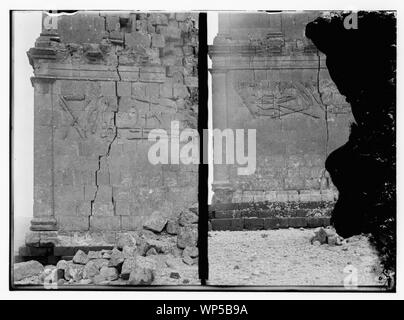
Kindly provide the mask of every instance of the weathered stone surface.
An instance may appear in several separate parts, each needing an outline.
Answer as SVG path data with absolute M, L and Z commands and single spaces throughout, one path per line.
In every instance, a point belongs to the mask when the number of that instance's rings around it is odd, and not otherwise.
M 196 247 L 186 247 L 183 251 L 183 256 L 188 256 L 192 258 L 194 258 L 198 257 L 199 251 L 198 253 L 198 248 Z
M 122 252 L 122 251 L 118 250 L 120 249 L 114 248 L 112 251 L 109 262 L 108 266 L 111 267 L 116 267 L 121 264 L 122 264 L 124 260 L 124 256 Z
M 131 246 L 136 246 L 136 237 L 132 234 L 128 233 L 124 233 L 122 234 L 118 234 L 117 245 L 117 247 L 121 249 L 126 246 L 133 247 Z
M 122 248 L 122 252 L 124 259 L 128 259 L 128 258 L 136 256 L 138 253 L 138 249 L 135 247 L 129 246 L 125 246 Z
M 187 247 L 187 246 L 192 247 L 196 246 L 197 244 L 198 237 L 197 230 L 197 226 L 195 225 L 196 226 L 191 226 L 181 227 L 177 236 L 177 245 L 178 247 L 183 249 Z
M 89 259 L 86 253 L 85 254 L 82 250 L 78 250 L 74 256 L 73 258 L 73 262 L 77 264 L 81 264 L 85 265 L 89 260 Z
M 80 264 L 76 264 L 71 261 L 69 261 L 65 270 L 64 276 L 67 281 L 71 280 L 76 282 L 80 281 L 83 277 L 84 265 Z
M 182 259 L 183 262 L 188 265 L 193 265 L 196 261 L 192 258 L 189 256 L 184 256 Z
M 112 267 L 105 267 L 105 266 L 100 269 L 100 271 L 99 276 L 104 278 L 105 280 L 110 281 L 116 280 L 118 277 L 118 272 L 116 268 Z
M 90 260 L 85 266 L 83 272 L 83 278 L 86 279 L 90 279 L 99 274 L 100 267 L 98 263 L 94 260 Z
M 25 278 L 36 276 L 40 275 L 44 270 L 44 268 L 42 264 L 37 261 L 33 260 L 29 260 L 31 261 L 16 263 L 14 265 L 14 281 L 19 281 Z
M 179 223 L 181 226 L 185 226 L 190 224 L 194 224 L 198 223 L 198 216 L 194 213 L 190 211 L 182 211 L 179 219 Z
M 165 165 L 151 166 L 147 159 L 148 144 L 147 135 L 151 129 L 168 127 L 171 120 L 179 120 L 182 127 L 186 127 L 189 116 L 194 117 L 197 107 L 197 93 L 191 97 L 184 82 L 184 76 L 195 76 L 197 69 L 197 18 L 182 20 L 181 27 L 176 19 L 168 19 L 169 14 L 152 12 L 124 14 L 110 13 L 90 14 L 78 11 L 74 16 L 59 16 L 56 32 L 60 38 L 57 44 L 44 33 L 29 54 L 36 78 L 33 82 L 35 91 L 35 137 L 34 141 L 35 167 L 34 227 L 41 230 L 86 231 L 138 231 L 155 210 L 160 210 L 162 220 L 156 219 L 145 226 L 157 234 L 164 231 L 165 219 L 182 210 L 197 199 L 196 177 L 197 170 L 187 172 L 186 180 L 180 175 L 173 177 L 173 187 L 166 188 L 162 180 Z M 26 241 L 32 246 L 55 245 L 56 238 L 40 242 L 45 239 L 33 234 Z M 120 248 L 135 245 L 129 238 L 119 237 L 112 243 Z M 150 249 L 143 245 L 136 245 L 144 254 Z M 174 99 L 174 83 L 182 82 L 175 90 L 178 100 Z M 97 253 L 90 253 L 89 259 L 101 258 Z M 52 86 L 42 79 L 53 79 Z M 50 181 L 55 181 L 55 190 L 50 186 Z M 173 70 L 178 70 L 181 74 L 173 75 Z M 190 81 L 189 92 L 194 89 Z M 51 217 L 41 220 L 44 215 Z M 187 54 L 185 60 L 183 46 Z
M 102 252 L 100 251 L 89 251 L 87 255 L 87 256 L 89 260 L 94 259 L 101 259 L 102 257 Z
M 154 261 L 147 258 L 142 257 L 138 257 L 136 260 L 135 266 L 134 270 L 130 273 L 129 282 L 132 285 L 150 285 L 154 281 L 155 275 L 155 270 L 156 266 Z
M 177 234 L 179 230 L 179 225 L 177 221 L 169 220 L 168 219 L 166 226 L 166 232 L 171 235 L 177 235 Z
M 156 255 L 158 254 L 155 248 L 151 247 L 146 253 L 146 256 Z
M 317 241 L 321 244 L 325 244 L 327 241 L 327 233 L 323 227 L 319 227 L 314 231 L 314 235 L 311 240 L 310 240 L 312 244 L 316 241 Z
M 145 229 L 150 230 L 154 232 L 161 232 L 164 228 L 167 222 L 167 219 L 163 217 L 160 216 L 160 213 L 154 212 L 150 218 L 145 222 L 144 227 Z
M 148 241 L 147 239 L 147 243 L 149 247 L 149 248 L 153 248 L 155 249 L 157 253 L 169 253 L 172 246 L 171 245 L 167 240 L 161 240 L 149 239 Z
M 126 258 L 122 266 L 121 273 L 120 275 L 122 279 L 127 280 L 129 279 L 129 276 L 131 272 L 135 269 L 136 265 L 136 257 L 128 257 L 130 258 Z
M 68 265 L 68 262 L 65 260 L 59 260 L 56 265 L 56 268 L 64 271 L 64 269 L 65 271 Z

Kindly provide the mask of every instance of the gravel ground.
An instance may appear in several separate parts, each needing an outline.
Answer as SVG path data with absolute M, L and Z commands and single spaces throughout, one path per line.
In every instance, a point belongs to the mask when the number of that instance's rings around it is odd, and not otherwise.
M 347 273 L 344 273 L 344 269 L 349 263 L 358 270 L 358 286 L 380 285 L 377 272 L 380 268 L 377 256 L 370 246 L 366 236 L 357 236 L 349 238 L 342 246 L 312 245 L 309 241 L 314 234 L 313 229 L 289 229 L 257 231 L 214 231 L 209 233 L 209 285 L 246 285 L 275 286 L 342 286 Z

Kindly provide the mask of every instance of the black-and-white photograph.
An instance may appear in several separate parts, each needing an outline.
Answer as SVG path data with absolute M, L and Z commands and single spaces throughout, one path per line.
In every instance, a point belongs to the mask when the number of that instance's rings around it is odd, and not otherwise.
M 397 11 L 323 11 L 271 10 L 267 10 L 243 11 L 137 11 L 48 10 L 11 12 L 12 98 L 12 183 L 10 285 L 11 290 L 39 289 L 144 290 L 158 287 L 164 290 L 224 290 L 380 292 L 396 292 L 396 95 Z
M 218 26 L 213 42 L 209 47 L 212 83 L 212 112 L 213 132 L 213 152 L 223 162 L 213 160 L 212 203 L 209 215 L 212 230 L 209 234 L 209 283 L 216 285 L 234 285 L 303 287 L 332 287 L 344 289 L 356 288 L 366 290 L 394 288 L 396 252 L 395 218 L 396 212 L 395 120 L 396 100 L 396 20 L 394 12 L 380 11 L 339 12 L 305 11 L 296 12 L 218 13 Z M 228 149 L 222 150 L 220 137 L 225 137 Z
M 14 90 L 15 152 L 15 170 L 33 170 L 31 183 L 26 176 L 15 182 L 15 204 L 14 212 L 13 285 L 34 285 L 54 287 L 93 285 L 199 285 L 198 266 L 198 165 L 189 162 L 187 146 L 194 146 L 187 141 L 198 127 L 198 12 L 164 12 L 86 11 L 66 12 L 14 11 L 13 16 L 13 36 L 15 57 L 21 57 L 15 65 Z M 33 141 L 31 161 L 18 148 L 27 153 L 25 148 Z M 20 184 L 29 184 L 30 190 L 25 190 Z M 33 196 L 33 203 L 28 202 L 30 191 Z M 33 26 L 33 31 L 27 32 L 27 25 Z M 26 73 L 15 70 L 25 67 Z

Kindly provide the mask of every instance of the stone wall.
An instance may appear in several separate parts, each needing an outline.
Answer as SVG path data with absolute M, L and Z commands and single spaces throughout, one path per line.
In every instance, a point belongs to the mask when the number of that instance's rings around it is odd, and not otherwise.
M 170 129 L 171 120 L 179 120 L 181 127 L 196 127 L 198 110 L 198 80 L 197 75 L 198 57 L 198 13 L 80 12 L 74 14 L 50 18 L 44 15 L 42 33 L 28 54 L 34 73 L 32 80 L 35 92 L 34 159 L 34 216 L 30 230 L 97 231 L 138 230 L 152 213 L 166 217 L 177 217 L 183 208 L 187 208 L 197 201 L 198 175 L 197 166 L 173 164 L 169 165 L 153 165 L 149 163 L 147 153 L 152 142 L 148 142 L 148 133 L 155 128 Z
M 219 31 L 210 50 L 212 61 L 213 127 L 221 129 L 227 128 L 240 129 L 256 129 L 257 143 L 257 167 L 254 174 L 243 176 L 237 174 L 236 165 L 215 165 L 213 188 L 215 193 L 214 202 L 219 203 L 237 202 L 334 201 L 337 194 L 324 165 L 327 155 L 347 140 L 352 116 L 349 106 L 332 81 L 325 65 L 325 58 L 304 35 L 305 25 L 322 13 L 314 12 L 269 14 L 265 13 L 227 13 L 219 14 Z

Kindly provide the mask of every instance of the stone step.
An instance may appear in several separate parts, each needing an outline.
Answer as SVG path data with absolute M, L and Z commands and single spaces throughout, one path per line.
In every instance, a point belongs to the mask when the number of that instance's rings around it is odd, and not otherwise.
M 291 228 L 308 228 L 325 227 L 330 225 L 330 217 L 325 216 L 323 217 L 282 217 L 262 218 L 258 217 L 242 218 L 229 218 L 219 219 L 215 218 L 210 220 L 212 228 L 212 231 L 232 231 L 255 230 L 265 230 Z
M 209 208 L 209 218 L 212 219 L 251 218 L 268 218 L 291 217 L 319 217 L 330 216 L 334 206 L 335 202 L 316 201 L 306 202 L 291 201 L 289 202 L 258 202 L 213 204 Z

